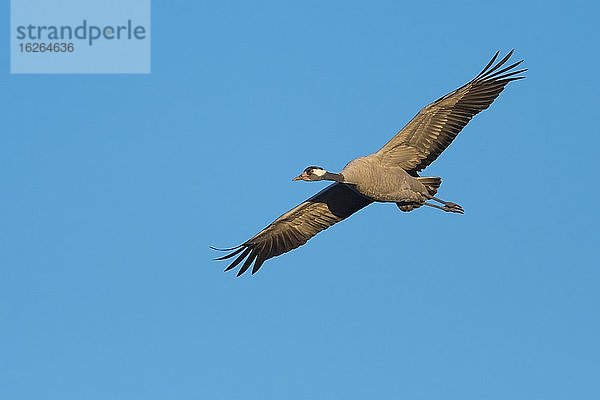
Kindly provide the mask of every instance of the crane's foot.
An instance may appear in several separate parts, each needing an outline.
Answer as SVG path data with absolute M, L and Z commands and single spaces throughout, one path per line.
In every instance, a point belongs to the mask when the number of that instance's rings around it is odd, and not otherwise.
M 447 212 L 452 212 L 457 213 L 464 214 L 464 209 L 459 205 L 455 203 L 450 202 L 446 202 L 443 207 L 442 209 Z
M 457 213 L 464 214 L 464 210 L 461 206 L 457 204 L 452 202 L 448 202 L 438 198 L 434 197 L 430 197 L 430 199 L 442 204 L 443 204 L 443 207 L 436 207 L 448 212 L 453 212 Z
M 449 202 L 445 202 L 443 206 L 439 206 L 439 205 L 426 202 L 425 201 L 424 205 L 435 208 L 439 209 L 446 212 L 451 212 L 455 213 L 464 214 L 464 210 L 460 205 L 453 203 Z

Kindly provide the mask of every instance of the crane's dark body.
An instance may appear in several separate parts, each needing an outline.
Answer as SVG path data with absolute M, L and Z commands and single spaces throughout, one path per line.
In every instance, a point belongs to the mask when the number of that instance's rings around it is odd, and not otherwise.
M 410 122 L 376 153 L 350 161 L 340 173 L 330 173 L 319 167 L 308 167 L 296 180 L 330 180 L 336 182 L 281 216 L 253 237 L 239 246 L 226 250 L 232 252 L 216 260 L 223 260 L 236 257 L 226 270 L 230 270 L 243 262 L 237 276 L 245 273 L 253 263 L 252 273 L 257 272 L 266 259 L 280 255 L 302 245 L 318 233 L 339 222 L 373 202 L 393 202 L 403 211 L 410 211 L 423 205 L 434 207 L 448 212 L 463 213 L 463 208 L 454 203 L 447 202 L 434 197 L 441 183 L 441 177 L 420 177 L 419 173 L 442 153 L 472 117 L 489 106 L 509 82 L 524 78 L 518 75 L 526 70 L 514 70 L 522 61 L 517 62 L 501 69 L 513 53 L 512 51 L 495 65 L 498 53 L 473 80 L 422 109 Z M 432 204 L 429 199 L 443 205 Z

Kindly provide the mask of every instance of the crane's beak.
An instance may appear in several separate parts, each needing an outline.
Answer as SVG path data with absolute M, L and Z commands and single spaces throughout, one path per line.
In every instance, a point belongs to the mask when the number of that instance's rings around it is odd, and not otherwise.
M 303 173 L 296 177 L 291 180 L 294 181 L 305 180 L 306 176 L 306 175 L 303 171 Z

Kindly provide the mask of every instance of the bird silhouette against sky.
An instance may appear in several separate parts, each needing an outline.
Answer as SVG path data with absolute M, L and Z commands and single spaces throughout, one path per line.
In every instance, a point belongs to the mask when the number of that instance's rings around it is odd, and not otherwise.
M 475 115 L 489 107 L 509 82 L 524 78 L 522 74 L 527 69 L 516 69 L 523 60 L 504 66 L 513 55 L 514 49 L 497 63 L 498 51 L 481 72 L 466 84 L 426 106 L 403 128 L 377 152 L 351 160 L 338 174 L 317 166 L 310 166 L 292 180 L 313 181 L 334 181 L 331 185 L 287 212 L 241 245 L 227 249 L 213 249 L 231 252 L 216 260 L 226 260 L 237 256 L 225 270 L 230 271 L 244 261 L 236 276 L 239 276 L 252 266 L 252 274 L 256 273 L 267 259 L 281 255 L 304 244 L 315 235 L 350 216 L 373 202 L 394 203 L 401 211 L 408 212 L 425 205 L 446 212 L 463 214 L 465 210 L 460 205 L 435 197 L 442 181 L 440 177 L 421 177 L 418 173 L 428 166 L 446 149 L 461 130 Z

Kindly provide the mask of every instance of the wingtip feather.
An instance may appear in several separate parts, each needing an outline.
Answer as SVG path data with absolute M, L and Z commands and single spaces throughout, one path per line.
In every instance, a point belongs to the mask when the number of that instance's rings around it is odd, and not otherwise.
M 234 268 L 249 254 L 251 250 L 250 248 L 246 248 L 224 271 L 226 272 Z
M 248 257 L 238 272 L 236 276 L 239 277 L 245 272 L 246 272 L 258 255 L 258 251 L 253 251 Z
M 239 248 L 243 246 L 244 245 L 239 245 L 234 247 L 228 248 L 218 248 L 213 246 L 209 246 L 210 249 L 217 251 L 231 251 Z

